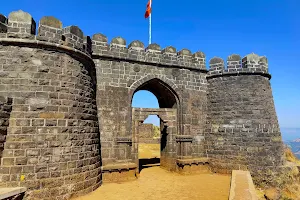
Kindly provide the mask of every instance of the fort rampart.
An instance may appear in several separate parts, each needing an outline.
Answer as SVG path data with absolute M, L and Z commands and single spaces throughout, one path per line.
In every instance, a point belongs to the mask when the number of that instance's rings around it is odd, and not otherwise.
M 1 162 L 0 173 L 1 187 L 27 187 L 26 199 L 66 199 L 93 191 L 108 177 L 108 181 L 117 181 L 122 173 L 134 176 L 137 169 L 136 147 L 133 140 L 138 129 L 145 119 L 136 117 L 146 113 L 132 113 L 132 97 L 138 90 L 148 90 L 156 96 L 161 110 L 140 110 L 147 113 L 160 115 L 164 157 L 170 169 L 183 168 L 187 166 L 208 164 L 211 171 L 227 173 L 234 169 L 249 169 L 255 181 L 262 181 L 270 171 L 274 174 L 279 172 L 278 168 L 284 165 L 281 135 L 275 110 L 270 81 L 271 76 L 268 72 L 268 63 L 266 58 L 251 53 L 243 58 L 235 54 L 228 57 L 226 66 L 222 58 L 212 58 L 209 62 L 209 70 L 206 69 L 206 55 L 202 52 L 191 53 L 188 49 L 177 50 L 171 46 L 161 49 L 159 45 L 152 44 L 145 48 L 141 41 L 133 41 L 128 46 L 123 38 L 117 37 L 108 42 L 107 37 L 102 34 L 96 34 L 91 37 L 87 36 L 76 26 L 63 27 L 61 22 L 53 17 L 43 17 L 37 25 L 31 15 L 21 10 L 9 14 L 8 18 L 0 14 L 0 112 L 2 125 L 0 138 Z

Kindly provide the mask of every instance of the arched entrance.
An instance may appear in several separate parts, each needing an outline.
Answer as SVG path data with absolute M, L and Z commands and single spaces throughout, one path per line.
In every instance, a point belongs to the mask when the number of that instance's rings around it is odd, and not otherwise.
M 146 90 L 152 93 L 157 97 L 159 108 L 132 108 L 132 131 L 133 137 L 132 144 L 132 153 L 133 159 L 139 167 L 138 151 L 139 141 L 139 128 L 143 123 L 146 118 L 150 115 L 157 115 L 160 120 L 160 132 L 161 130 L 160 139 L 161 145 L 160 162 L 160 166 L 171 171 L 175 171 L 176 167 L 176 157 L 177 153 L 176 142 L 176 137 L 179 124 L 178 123 L 178 117 L 179 99 L 177 95 L 173 89 L 169 85 L 157 78 L 149 79 L 134 90 L 133 95 L 137 92 L 141 90 Z M 140 171 L 137 169 L 137 173 Z

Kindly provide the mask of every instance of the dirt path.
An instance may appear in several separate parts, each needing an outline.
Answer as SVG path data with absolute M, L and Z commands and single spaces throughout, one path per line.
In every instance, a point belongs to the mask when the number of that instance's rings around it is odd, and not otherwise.
M 182 200 L 192 200 L 196 199 L 207 200 L 227 200 L 229 195 L 230 180 L 230 176 L 223 175 L 209 174 L 194 175 L 184 176 L 166 171 L 158 167 L 150 167 L 142 170 L 140 176 L 136 181 L 121 183 L 108 183 L 101 186 L 95 191 L 83 197 L 80 197 L 75 200 L 141 200 L 169 200 L 173 199 Z
M 160 144 L 147 144 L 141 143 L 138 148 L 140 149 L 138 151 L 139 155 L 139 159 L 144 158 L 160 158 Z
M 209 174 L 193 175 L 185 176 L 170 172 L 160 168 L 161 167 L 149 167 L 151 168 L 146 168 L 141 171 L 140 176 L 136 181 L 121 183 L 108 183 L 101 186 L 95 191 L 85 196 L 74 199 L 77 200 L 174 200 L 172 199 L 181 200 L 193 200 L 197 199 L 202 200 L 227 200 L 229 196 L 230 184 L 230 176 L 223 175 Z M 160 158 L 160 144 L 139 144 L 139 158 Z

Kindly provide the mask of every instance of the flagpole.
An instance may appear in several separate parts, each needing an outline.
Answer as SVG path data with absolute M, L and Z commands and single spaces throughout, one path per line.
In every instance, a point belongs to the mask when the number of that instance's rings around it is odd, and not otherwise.
M 149 46 L 151 43 L 151 15 L 153 14 L 150 14 L 149 19 Z
M 151 10 L 149 18 L 149 46 L 151 43 L 151 36 L 152 32 L 151 27 L 152 23 L 151 25 L 152 21 L 151 19 L 152 17 L 152 0 L 150 0 L 150 6 Z

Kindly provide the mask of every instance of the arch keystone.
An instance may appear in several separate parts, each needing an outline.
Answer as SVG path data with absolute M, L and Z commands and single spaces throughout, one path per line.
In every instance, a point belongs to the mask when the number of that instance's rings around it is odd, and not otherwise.
M 171 88 L 177 92 L 178 86 L 171 80 L 162 75 L 159 75 L 149 74 L 145 76 L 131 84 L 130 89 L 135 90 L 142 84 L 152 79 L 156 79 L 155 78 L 162 81 L 163 82 L 164 82 L 170 86 Z

